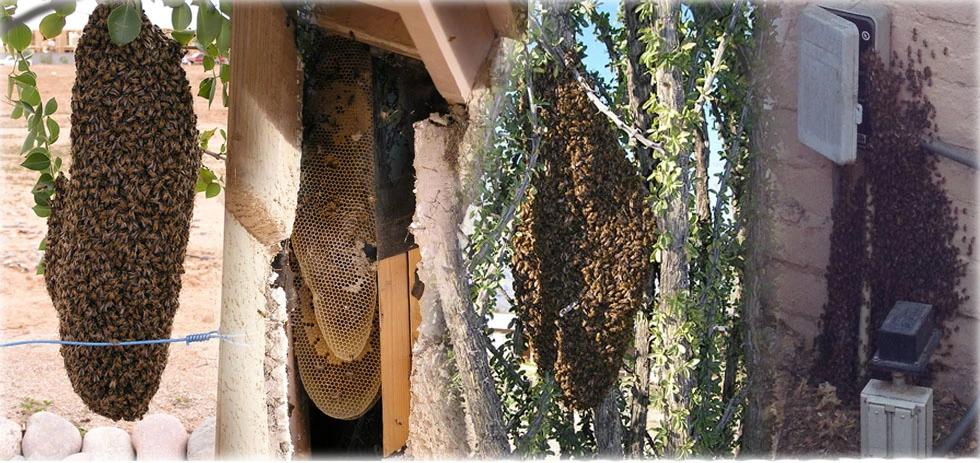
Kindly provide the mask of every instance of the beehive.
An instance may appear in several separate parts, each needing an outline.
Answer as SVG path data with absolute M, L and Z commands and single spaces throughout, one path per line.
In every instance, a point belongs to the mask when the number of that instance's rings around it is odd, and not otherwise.
M 112 6 L 101 3 L 90 16 L 76 51 L 77 74 L 72 94 L 70 178 L 58 178 L 47 237 L 45 259 L 47 288 L 59 316 L 62 340 L 107 341 L 142 340 L 169 337 L 178 301 L 194 197 L 194 186 L 201 161 L 189 83 L 181 66 L 182 49 L 143 15 L 141 32 L 133 42 L 119 47 L 110 41 L 106 22 Z M 90 409 L 107 418 L 133 420 L 142 417 L 158 387 L 168 354 L 168 345 L 125 347 L 61 347 L 61 351 L 72 387 Z

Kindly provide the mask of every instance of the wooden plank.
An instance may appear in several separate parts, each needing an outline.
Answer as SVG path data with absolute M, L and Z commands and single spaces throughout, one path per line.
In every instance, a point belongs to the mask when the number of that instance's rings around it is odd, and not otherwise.
M 421 259 L 420 248 L 416 247 L 408 251 L 408 282 L 410 313 L 410 319 L 411 341 L 413 346 L 418 337 L 418 331 L 421 320 L 420 300 L 412 294 L 416 280 L 416 273 Z
M 351 3 L 331 3 L 317 4 L 313 11 L 318 25 L 326 29 L 376 47 L 417 59 L 420 57 L 405 26 L 397 12 L 388 10 L 367 4 Z
M 410 348 L 408 268 L 407 254 L 400 254 L 381 260 L 378 264 L 379 311 L 381 338 L 381 383 L 382 405 L 383 455 L 388 456 L 404 447 L 408 436 L 408 421 L 410 406 Z

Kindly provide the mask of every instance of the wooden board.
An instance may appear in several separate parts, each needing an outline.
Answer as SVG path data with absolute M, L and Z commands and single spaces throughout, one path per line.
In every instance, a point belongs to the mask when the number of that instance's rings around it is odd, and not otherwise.
M 378 261 L 379 314 L 381 341 L 381 386 L 382 404 L 383 456 L 388 456 L 404 447 L 408 436 L 408 421 L 410 406 L 410 377 L 411 343 L 409 295 L 408 256 L 403 253 Z

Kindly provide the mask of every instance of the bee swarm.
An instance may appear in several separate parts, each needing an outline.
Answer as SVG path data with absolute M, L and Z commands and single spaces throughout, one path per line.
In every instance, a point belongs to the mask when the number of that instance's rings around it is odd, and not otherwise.
M 631 339 L 635 314 L 644 302 L 644 287 L 651 271 L 650 256 L 655 237 L 653 212 L 645 202 L 641 180 L 621 150 L 614 128 L 594 110 L 585 93 L 567 71 L 555 75 L 548 72 L 534 83 L 537 97 L 553 104 L 541 108 L 541 124 L 548 129 L 542 136 L 540 150 L 541 170 L 536 174 L 528 200 L 522 205 L 521 218 L 514 237 L 514 285 L 519 315 L 525 324 L 538 367 L 545 371 L 553 370 L 567 404 L 580 410 L 597 406 L 615 382 Z
M 201 155 L 189 83 L 181 66 L 182 49 L 143 15 L 141 34 L 128 45 L 118 46 L 110 41 L 106 22 L 113 5 L 99 4 L 91 15 L 76 50 L 77 75 L 72 94 L 70 178 L 58 177 L 48 232 L 45 259 L 47 288 L 59 316 L 62 340 L 117 341 L 169 338 L 176 310 Z M 126 347 L 61 347 L 61 351 L 72 386 L 89 408 L 110 419 L 134 420 L 144 415 L 159 385 L 169 352 L 166 344 Z

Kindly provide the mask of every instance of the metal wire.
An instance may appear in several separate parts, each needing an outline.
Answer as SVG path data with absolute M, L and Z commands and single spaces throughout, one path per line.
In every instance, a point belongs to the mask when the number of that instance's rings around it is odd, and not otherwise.
M 187 344 L 205 342 L 213 339 L 217 339 L 240 345 L 241 344 L 233 339 L 243 336 L 239 334 L 223 334 L 216 330 L 207 332 L 190 334 L 183 337 L 177 338 L 142 340 L 98 342 L 90 341 L 74 341 L 47 339 L 40 339 L 13 341 L 4 342 L 0 343 L 0 348 L 27 345 L 47 344 L 48 345 L 63 345 L 85 347 L 108 347 L 131 346 L 176 343 L 183 342 Z

